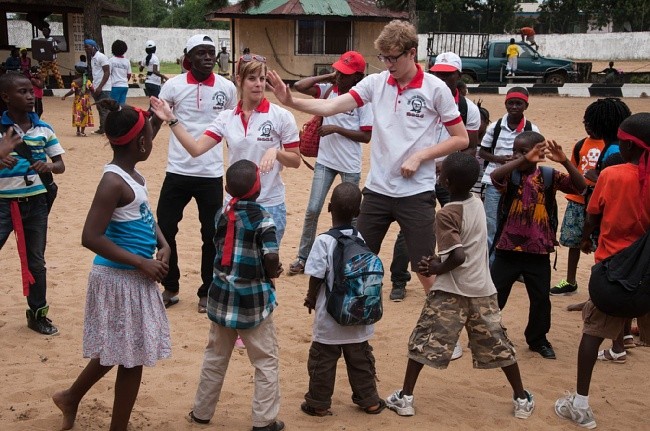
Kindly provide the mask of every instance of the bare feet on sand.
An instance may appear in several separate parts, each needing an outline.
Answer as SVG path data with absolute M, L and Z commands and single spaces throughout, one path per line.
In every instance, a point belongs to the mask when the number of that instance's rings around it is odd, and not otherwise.
M 73 427 L 76 417 L 78 407 L 78 403 L 74 403 L 70 398 L 70 396 L 67 390 L 66 390 L 55 393 L 52 398 L 52 399 L 56 406 L 62 411 L 63 415 L 63 419 L 62 423 L 61 430 L 69 430 Z

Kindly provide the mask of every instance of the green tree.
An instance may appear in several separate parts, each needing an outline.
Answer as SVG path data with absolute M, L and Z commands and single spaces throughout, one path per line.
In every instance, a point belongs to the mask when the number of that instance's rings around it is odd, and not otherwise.
M 587 30 L 588 12 L 586 12 L 587 4 L 587 0 L 544 0 L 540 7 L 540 15 L 538 19 L 539 24 L 538 28 L 541 32 L 548 33 L 565 33 L 582 32 Z

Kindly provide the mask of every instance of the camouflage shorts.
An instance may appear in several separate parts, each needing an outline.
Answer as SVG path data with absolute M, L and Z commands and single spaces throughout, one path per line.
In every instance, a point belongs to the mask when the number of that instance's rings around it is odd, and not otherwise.
M 501 322 L 501 315 L 497 303 L 496 294 L 488 297 L 467 297 L 442 291 L 432 291 L 427 297 L 419 319 L 409 339 L 409 358 L 431 367 L 443 369 L 447 367 L 463 326 L 467 329 L 474 367 L 481 369 L 500 368 L 516 363 L 515 350 Z

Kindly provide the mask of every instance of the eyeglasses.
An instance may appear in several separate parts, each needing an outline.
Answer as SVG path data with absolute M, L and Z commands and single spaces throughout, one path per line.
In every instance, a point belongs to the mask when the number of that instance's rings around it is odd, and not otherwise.
M 241 56 L 240 60 L 243 62 L 250 62 L 254 60 L 259 62 L 266 63 L 266 57 L 255 54 L 245 54 Z
M 401 56 L 402 56 L 408 52 L 410 51 L 405 49 L 402 53 L 396 56 L 385 56 L 381 54 L 377 55 L 378 60 L 381 62 L 388 62 L 392 64 L 395 64 Z

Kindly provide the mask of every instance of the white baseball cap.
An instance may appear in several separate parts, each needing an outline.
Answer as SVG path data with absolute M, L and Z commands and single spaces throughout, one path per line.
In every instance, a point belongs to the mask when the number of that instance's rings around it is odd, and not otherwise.
M 459 56 L 452 52 L 446 52 L 439 54 L 436 58 L 435 63 L 430 69 L 431 72 L 453 72 L 462 70 L 462 62 Z
M 189 38 L 186 45 L 186 52 L 188 53 L 197 46 L 202 45 L 206 45 L 216 47 L 214 41 L 208 35 L 204 34 L 198 34 Z
M 157 46 L 153 40 L 148 40 L 145 45 L 146 48 L 153 48 Z

